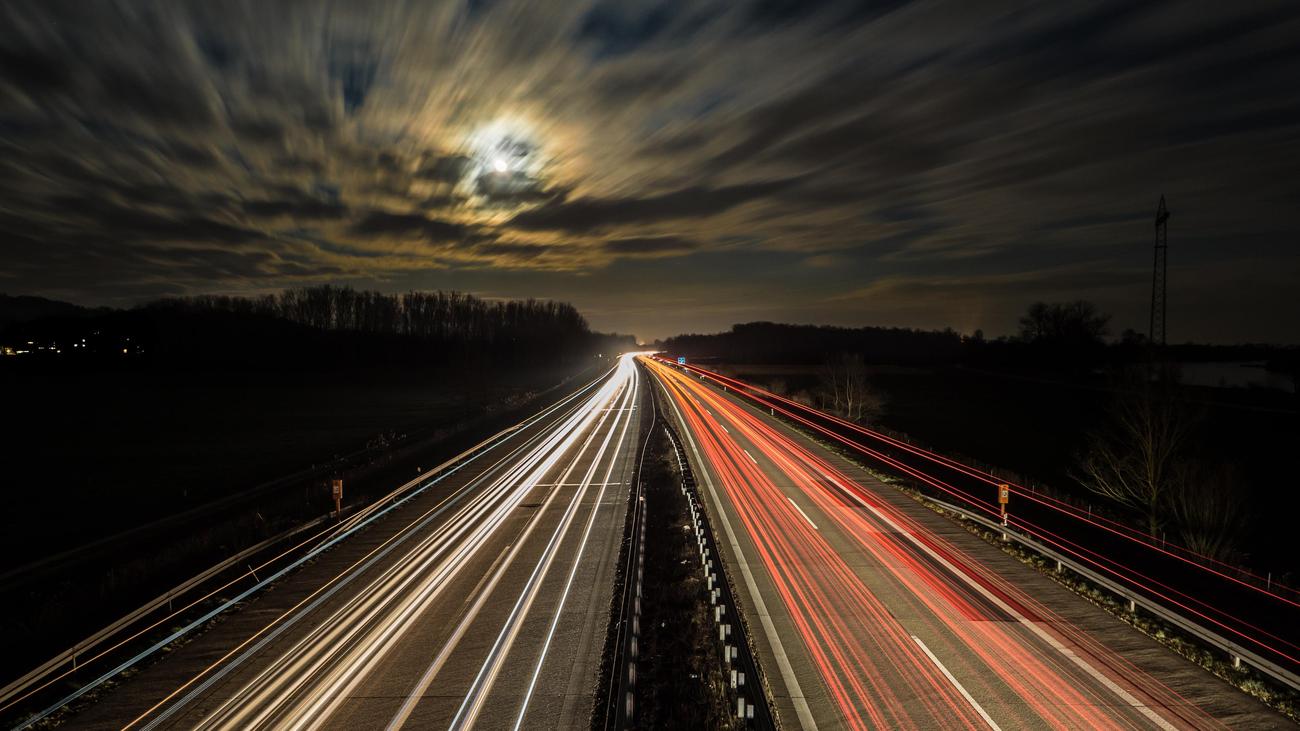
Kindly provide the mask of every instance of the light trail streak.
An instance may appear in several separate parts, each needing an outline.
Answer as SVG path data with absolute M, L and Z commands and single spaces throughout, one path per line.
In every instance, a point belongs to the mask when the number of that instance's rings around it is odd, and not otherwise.
M 1188 566 L 1211 573 L 1220 578 L 1300 609 L 1300 590 L 1276 584 L 1270 587 L 1265 578 L 1242 568 L 1173 544 L 1169 544 L 1155 536 L 1106 517 L 1092 514 L 1063 501 L 1038 492 L 931 451 L 925 450 L 885 434 L 812 408 L 753 385 L 692 365 L 680 366 L 721 385 L 725 385 L 790 417 L 795 417 L 794 412 L 811 414 L 872 439 L 956 471 L 992 486 L 1009 483 L 1013 494 L 1092 525 L 1114 535 L 1139 544 L 1148 549 L 1179 561 Z M 962 492 L 960 497 L 982 506 L 986 500 Z M 808 422 L 808 425 L 843 441 L 841 436 Z M 1244 581 L 1233 573 L 1251 577 L 1252 581 Z M 845 441 L 857 447 L 863 446 Z
M 1012 524 L 1144 595 L 1196 615 L 1251 648 L 1281 663 L 1300 667 L 1300 645 L 1262 627 L 1260 621 L 1226 609 L 1221 590 L 1246 587 L 1251 595 L 1266 597 L 1291 607 L 1300 607 L 1300 603 L 1276 591 L 1265 590 L 1259 577 L 1254 584 L 1215 568 L 1222 564 L 1180 549 L 1153 544 L 1137 531 L 1121 527 L 1118 523 L 1084 513 L 1077 508 L 1013 484 L 1013 494 L 1055 511 L 1078 523 L 1139 544 L 1154 557 L 1176 559 L 1175 568 L 1193 568 L 1217 580 L 1222 579 L 1230 583 L 1216 591 L 1195 576 L 1183 576 L 1192 582 L 1185 591 L 1080 545 L 1060 534 L 1026 520 L 1024 516 L 1012 511 Z M 954 497 L 991 518 L 1001 517 L 998 511 L 987 501 L 935 476 L 846 437 L 822 425 L 818 420 L 831 422 L 990 485 L 999 481 L 993 476 L 937 454 L 931 453 L 861 426 L 815 410 L 756 387 L 689 365 L 691 373 L 726 387 L 822 435 L 849 446 L 888 467 Z M 1270 608 L 1264 607 L 1261 617 L 1268 618 Z M 1277 629 L 1289 626 L 1284 620 Z
M 565 409 L 611 375 L 611 371 L 525 421 L 510 427 L 459 456 L 394 491 L 341 523 L 305 540 L 170 613 L 82 661 L 81 667 L 89 665 L 212 598 L 317 540 L 322 541 L 306 553 L 195 619 L 25 720 L 20 728 L 31 726 L 71 703 L 269 586 L 294 570 L 343 541 L 376 520 L 400 508 L 430 488 L 474 463 L 478 458 L 509 439 L 513 432 L 530 427 L 558 411 Z M 75 672 L 75 668 L 69 668 L 10 700 L 0 711 L 6 710 Z M 439 514 L 446 505 L 455 501 L 468 488 L 462 488 L 417 520 Z M 176 694 L 172 693 L 148 711 L 154 711 Z M 488 469 L 495 469 L 504 459 Z M 520 446 L 512 454 L 524 449 Z
M 943 727 L 986 725 L 988 710 L 1011 726 L 1204 728 L 1216 725 L 1211 718 L 1012 585 L 844 475 L 836 467 L 761 420 L 754 413 L 671 368 L 656 364 L 651 367 L 674 399 L 689 433 L 699 437 L 705 461 L 720 477 L 735 512 L 741 516 L 833 702 L 849 726 L 906 727 L 913 723 Z M 760 454 L 773 465 L 766 471 L 787 480 L 861 550 L 879 570 L 865 577 L 844 571 L 818 547 L 816 533 L 807 529 L 813 518 L 789 495 L 775 501 L 762 488 L 768 478 L 738 454 Z M 867 629 L 840 637 L 845 646 L 838 650 L 821 645 L 826 633 L 857 615 L 870 616 Z M 912 640 L 923 633 L 938 640 L 944 654 L 958 661 L 952 668 L 937 660 L 941 651 Z M 851 664 L 863 647 L 886 671 Z M 779 550 L 783 536 L 800 543 L 800 551 L 786 553 Z M 869 694 L 865 710 L 849 700 L 865 690 Z M 836 602 L 836 591 L 854 594 L 854 603 Z M 894 698 L 900 695 L 913 699 L 901 713 Z M 791 506 L 800 517 L 787 519 L 779 505 Z M 993 699 L 996 703 L 969 703 L 976 698 Z M 892 644 L 923 652 L 911 655 Z M 931 702 L 922 701 L 928 685 Z M 906 630 L 892 631 L 901 620 Z M 920 658 L 926 668 L 912 666 Z M 723 431 L 722 418 L 732 426 Z
M 561 524 L 556 530 L 519 596 L 511 613 L 451 724 L 451 728 L 466 728 L 473 725 L 510 649 L 519 633 L 523 619 L 528 613 L 540 590 L 541 585 L 555 558 L 562 538 L 575 517 L 579 503 L 589 488 L 600 460 L 612 442 L 614 431 L 610 430 L 582 481 L 582 487 L 576 492 L 565 513 Z M 629 358 L 619 366 L 626 383 L 635 383 L 634 365 Z M 625 388 L 623 405 L 618 410 L 630 412 L 629 405 L 635 388 Z M 624 421 L 624 436 L 631 420 L 630 415 Z M 592 517 L 600 505 L 599 498 L 593 506 Z
M 597 514 L 615 466 L 616 452 L 615 458 L 610 460 L 609 464 L 585 526 L 577 553 L 565 582 L 565 586 L 555 610 L 539 657 L 535 664 L 534 670 L 519 710 L 513 729 L 519 731 L 523 726 L 524 719 L 540 676 L 574 580 L 593 528 Z M 632 423 L 631 415 L 624 422 L 618 444 L 620 449 L 626 443 L 625 438 Z M 634 405 L 639 403 L 639 381 L 633 378 L 634 385 L 629 402 Z M 630 359 L 623 362 L 630 367 L 634 367 Z
M 776 662 L 781 680 L 784 684 L 794 707 L 799 724 L 806 731 L 816 731 L 818 727 L 800 682 L 791 664 L 781 633 L 777 631 L 766 601 L 756 582 L 753 566 L 739 540 L 731 519 L 723 508 L 720 495 L 708 470 L 703 470 L 700 474 L 724 531 L 733 554 L 737 557 L 743 579 Z M 683 424 L 686 418 L 664 379 L 655 379 L 667 398 L 669 406 Z M 691 432 L 686 430 L 684 436 L 698 462 L 704 463 L 699 446 Z
M 545 497 L 516 535 L 475 585 L 475 603 L 393 717 L 396 729 L 407 719 L 511 564 L 516 563 L 535 528 L 552 519 L 550 506 L 563 496 L 566 506 L 534 569 L 532 577 L 515 609 L 508 641 L 498 643 L 487 661 L 498 669 L 553 562 L 584 498 L 594 489 L 600 490 L 581 538 L 584 549 L 606 489 L 623 483 L 613 478 L 613 458 L 626 440 L 635 415 L 636 368 L 626 357 L 598 389 L 548 428 L 500 459 L 478 478 L 416 519 L 127 725 L 153 728 L 172 719 L 241 665 L 269 649 L 270 644 L 310 614 L 315 624 L 251 674 L 246 673 L 237 689 L 192 724 L 195 728 L 321 728 L 337 715 L 345 701 L 359 688 L 491 541 L 496 543 L 507 520 L 527 497 L 544 490 Z M 467 709 L 479 707 L 492 687 L 496 671 L 491 669 L 466 697 Z M 351 590 L 327 615 L 317 616 L 322 607 L 345 587 Z M 573 562 L 565 597 L 583 552 L 564 554 L 563 560 Z M 577 485 L 569 476 L 588 458 L 592 461 Z M 595 482 L 597 467 L 609 462 L 602 481 Z M 353 590 L 348 585 L 367 573 L 366 583 Z
M 786 608 L 798 608 L 789 614 L 841 716 L 850 728 L 916 728 L 919 718 L 949 728 L 984 728 L 983 721 L 928 660 L 896 620 L 838 555 L 783 496 L 754 461 L 743 456 L 743 449 L 719 430 L 706 428 L 704 411 L 685 393 L 685 383 L 670 377 L 661 379 L 677 396 L 690 428 L 722 482 Z M 710 395 L 696 391 L 694 397 L 706 402 Z M 724 405 L 712 402 L 714 412 Z M 900 691 L 912 701 L 903 703 Z M 805 567 L 817 565 L 815 573 Z

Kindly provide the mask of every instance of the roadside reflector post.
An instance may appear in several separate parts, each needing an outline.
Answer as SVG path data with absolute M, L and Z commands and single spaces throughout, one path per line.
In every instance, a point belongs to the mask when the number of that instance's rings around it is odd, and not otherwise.
M 1008 523 L 1008 507 L 1010 491 L 1010 486 L 1006 482 L 998 485 L 998 501 L 1000 506 L 1001 516 L 1001 522 L 1003 527 L 1002 538 L 1003 541 L 1009 541 L 1009 536 L 1007 531 Z
M 332 496 L 335 508 L 334 508 L 336 516 L 341 516 L 341 502 L 343 486 L 343 480 L 338 478 L 332 480 Z

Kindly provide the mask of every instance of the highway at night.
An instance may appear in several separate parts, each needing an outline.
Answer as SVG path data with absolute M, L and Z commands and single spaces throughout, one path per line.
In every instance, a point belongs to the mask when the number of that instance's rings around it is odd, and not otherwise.
M 124 688 L 70 721 L 75 728 L 461 728 L 532 728 L 585 726 L 593 707 L 628 493 L 640 430 L 641 372 L 627 356 L 605 376 L 516 430 L 447 480 L 437 484 L 340 545 L 213 630 L 128 682 Z
M 669 396 L 711 509 L 721 516 L 718 540 L 740 593 L 778 715 L 789 725 L 807 728 L 1194 728 L 1269 726 L 1286 722 L 1227 690 L 1220 682 L 1041 575 L 876 479 L 859 467 L 694 374 L 659 360 L 645 361 Z

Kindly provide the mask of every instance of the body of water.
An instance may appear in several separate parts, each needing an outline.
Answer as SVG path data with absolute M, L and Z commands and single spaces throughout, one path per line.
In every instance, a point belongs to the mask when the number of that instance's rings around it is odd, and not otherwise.
M 1255 362 L 1199 362 L 1180 364 L 1182 383 L 1189 385 L 1230 388 L 1235 387 L 1258 387 L 1282 390 L 1288 393 L 1296 393 L 1296 385 L 1294 379 L 1288 374 L 1266 370 L 1263 363 Z

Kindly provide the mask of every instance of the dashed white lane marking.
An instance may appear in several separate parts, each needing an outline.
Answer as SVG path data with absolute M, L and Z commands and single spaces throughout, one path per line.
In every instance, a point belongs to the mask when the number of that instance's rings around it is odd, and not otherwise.
M 974 709 L 994 731 L 1001 731 L 1000 727 L 946 667 L 918 636 L 912 635 L 914 641 L 969 703 Z
M 786 497 L 799 513 L 809 524 L 814 530 L 818 530 L 817 526 L 811 519 L 795 502 L 792 498 Z

